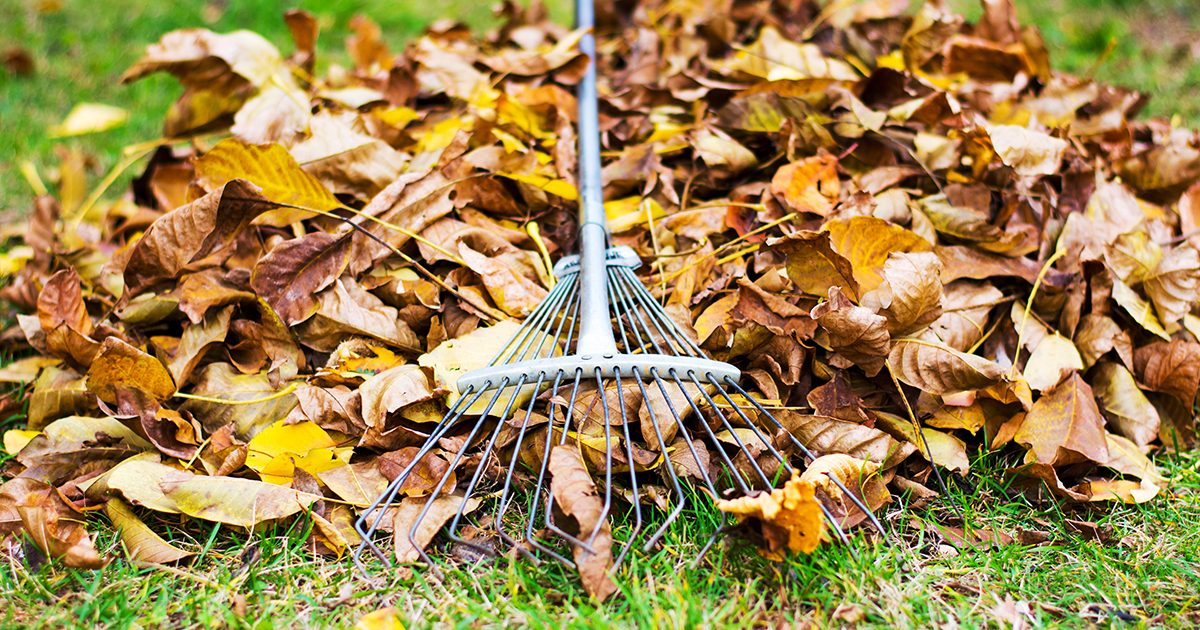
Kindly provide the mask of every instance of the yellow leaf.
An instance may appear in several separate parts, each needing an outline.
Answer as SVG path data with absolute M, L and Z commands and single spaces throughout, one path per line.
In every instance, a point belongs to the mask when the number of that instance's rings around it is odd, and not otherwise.
M 34 437 L 40 435 L 40 431 L 21 430 L 13 429 L 4 433 L 4 447 L 5 451 L 14 456 L 23 449 Z
M 534 174 L 524 175 L 512 173 L 499 172 L 495 174 L 523 183 L 528 184 L 567 200 L 573 201 L 578 199 L 578 192 L 574 186 L 562 179 L 553 179 L 549 177 Z
M 792 477 L 782 488 L 766 493 L 729 500 L 717 500 L 717 508 L 724 512 L 734 514 L 740 523 L 748 519 L 756 519 L 762 523 L 767 548 L 762 551 L 763 555 L 772 559 L 782 559 L 784 550 L 811 553 L 818 547 L 823 531 L 824 523 L 812 482 L 801 480 L 799 471 L 794 471 Z
M 311 466 L 321 472 L 331 469 L 337 465 L 327 465 L 333 457 L 332 452 L 327 450 L 338 444 L 320 425 L 309 421 L 286 425 L 280 420 L 263 430 L 249 442 L 246 466 L 263 475 L 264 481 L 280 483 L 280 477 L 290 481 L 293 468 L 299 467 L 311 473 L 306 466 Z M 311 452 L 325 450 L 317 454 L 310 460 L 305 459 Z
M 344 466 L 348 463 L 340 458 L 335 450 L 320 448 L 311 450 L 302 456 L 289 453 L 280 454 L 272 458 L 257 470 L 261 479 L 265 482 L 280 485 L 286 485 L 292 482 L 296 469 L 300 469 L 315 477 L 319 474 Z
M 105 513 L 120 532 L 121 541 L 132 560 L 160 564 L 176 561 L 195 554 L 177 548 L 169 544 L 149 528 L 132 510 L 126 502 L 114 498 L 105 503 Z
M 50 127 L 48 134 L 51 138 L 56 138 L 101 132 L 121 126 L 128 120 L 128 113 L 123 109 L 107 105 L 92 103 L 80 103 L 74 107 L 64 120 L 60 124 Z
M 643 224 L 649 226 L 650 221 L 656 222 L 666 216 L 666 212 L 659 203 L 652 199 L 646 199 L 646 203 L 642 204 L 643 198 L 639 196 L 632 196 L 621 199 L 605 202 L 604 205 L 610 233 L 619 233 Z
M 513 336 L 520 327 L 517 323 L 505 320 L 489 327 L 478 329 L 461 337 L 444 342 L 431 352 L 420 356 L 418 362 L 421 367 L 433 367 L 435 386 L 451 391 L 446 402 L 452 407 L 461 395 L 456 384 L 459 377 L 473 370 L 486 366 L 503 350 L 508 349 Z M 542 358 L 561 355 L 561 349 L 550 344 L 548 336 L 544 336 L 542 340 L 530 341 L 531 347 L 542 348 L 535 358 Z M 466 413 L 470 415 L 482 413 L 491 397 L 486 395 L 477 399 Z M 515 404 L 519 407 L 533 394 L 533 385 L 526 385 L 519 393 Z M 504 409 L 511 394 L 511 389 L 507 389 L 496 404 L 495 409 Z
M 323 211 L 333 210 L 343 205 L 312 175 L 302 169 L 299 164 L 285 148 L 276 144 L 256 145 L 244 143 L 232 137 L 220 142 L 210 151 L 194 161 L 197 180 L 206 189 L 213 190 L 235 179 L 244 179 L 262 188 L 261 194 L 271 201 Z M 266 213 L 255 219 L 254 224 L 282 227 L 311 217 L 313 213 L 287 208 L 281 208 Z
M 363 616 L 355 626 L 355 630 L 406 630 L 399 617 L 399 613 L 397 609 L 389 606 L 375 611 Z

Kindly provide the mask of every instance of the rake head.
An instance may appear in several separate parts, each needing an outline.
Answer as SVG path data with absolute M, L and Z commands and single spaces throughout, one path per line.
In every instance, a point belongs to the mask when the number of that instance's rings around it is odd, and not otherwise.
M 355 559 L 367 548 L 388 566 L 392 561 L 374 542 L 377 529 L 390 527 L 388 508 L 400 500 L 411 475 L 428 475 L 427 456 L 448 460 L 428 497 L 407 500 L 416 517 L 394 534 L 398 543 L 428 563 L 423 546 L 444 523 L 446 538 L 489 556 L 498 554 L 494 544 L 477 534 L 486 530 L 520 553 L 536 560 L 539 552 L 572 566 L 563 546 L 554 544 L 546 532 L 589 553 L 613 510 L 630 510 L 633 522 L 613 561 L 614 570 L 636 545 L 649 552 L 686 508 L 688 483 L 713 499 L 746 496 L 790 478 L 795 466 L 816 457 L 738 383 L 739 369 L 711 359 L 672 320 L 633 273 L 640 261 L 629 247 L 604 250 L 601 305 L 607 304 L 607 316 L 597 317 L 586 294 L 597 282 L 581 281 L 579 257 L 565 258 L 554 267 L 558 283 L 488 367 L 473 371 L 458 379 L 459 397 L 412 460 L 355 525 L 364 538 Z M 592 525 L 568 532 L 555 517 L 556 500 L 551 488 L 552 448 L 567 443 L 578 449 L 603 503 Z M 869 508 L 833 475 L 829 477 L 882 532 Z M 595 343 L 587 328 L 599 319 L 606 327 L 611 346 Z M 826 523 L 839 539 L 847 541 L 840 520 L 822 505 Z M 725 514 L 695 560 L 702 558 L 725 526 Z M 666 516 L 651 532 L 645 510 L 661 510 Z

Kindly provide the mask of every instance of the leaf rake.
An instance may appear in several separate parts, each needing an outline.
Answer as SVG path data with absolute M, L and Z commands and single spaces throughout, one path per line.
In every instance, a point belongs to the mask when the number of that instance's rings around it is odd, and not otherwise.
M 373 540 L 411 475 L 429 474 L 422 460 L 433 451 L 454 453 L 410 526 L 406 539 L 423 562 L 433 565 L 423 546 L 444 522 L 446 538 L 491 557 L 498 552 L 474 535 L 464 535 L 464 519 L 480 498 L 496 498 L 489 517 L 475 518 L 473 527 L 487 528 L 516 551 L 536 561 L 538 551 L 573 567 L 575 563 L 543 539 L 538 530 L 553 532 L 579 550 L 597 554 L 596 540 L 609 532 L 607 520 L 618 497 L 632 506 L 632 526 L 611 566 L 615 570 L 639 540 L 644 551 L 652 550 L 686 507 L 685 483 L 695 484 L 712 499 L 745 496 L 774 486 L 797 470 L 790 461 L 796 454 L 810 462 L 817 457 L 739 383 L 740 369 L 712 359 L 674 322 L 633 273 L 641 261 L 629 247 L 609 247 L 602 193 L 595 66 L 592 62 L 578 88 L 580 182 L 580 255 L 563 258 L 555 266 L 556 285 L 488 366 L 465 374 L 457 381 L 458 398 L 410 462 L 355 523 L 363 539 L 353 557 L 364 572 L 361 555 L 366 549 L 390 567 L 391 561 Z M 555 521 L 556 500 L 551 481 L 554 447 L 572 442 L 589 456 L 593 477 L 598 477 L 601 508 L 572 534 Z M 591 0 L 577 2 L 577 24 L 588 31 L 580 40 L 580 51 L 596 60 Z M 884 529 L 863 500 L 832 474 L 829 478 L 881 533 Z M 518 487 L 532 483 L 525 515 L 507 521 L 523 521 L 523 528 L 505 521 L 518 500 Z M 667 515 L 648 536 L 643 504 L 656 503 Z M 820 503 L 825 522 L 841 542 L 849 542 L 837 516 Z M 698 563 L 725 528 L 728 516 L 721 512 L 721 522 L 694 559 Z M 455 473 L 466 461 L 477 462 L 464 487 Z M 705 466 L 706 454 L 697 449 L 698 442 L 711 445 L 717 460 Z M 686 476 L 687 465 L 677 466 L 676 458 L 695 464 Z

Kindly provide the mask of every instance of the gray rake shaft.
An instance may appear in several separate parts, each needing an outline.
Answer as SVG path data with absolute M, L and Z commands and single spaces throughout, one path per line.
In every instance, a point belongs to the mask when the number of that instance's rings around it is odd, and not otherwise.
M 390 567 L 391 561 L 372 540 L 412 471 L 489 391 L 494 392 L 426 501 L 407 536 L 425 564 L 433 565 L 416 536 L 438 497 L 457 489 L 446 487 L 470 449 L 484 441 L 477 466 L 463 493 L 461 505 L 444 530 L 450 540 L 492 556 L 495 550 L 457 535 L 470 499 L 481 494 L 483 476 L 500 455 L 497 445 L 506 427 L 517 430 L 514 441 L 499 446 L 510 451 L 491 521 L 493 530 L 504 542 L 535 561 L 537 556 L 504 530 L 504 517 L 514 502 L 514 477 L 525 442 L 542 423 L 532 424 L 535 408 L 542 407 L 548 418 L 545 446 L 521 536 L 524 543 L 572 567 L 574 563 L 535 535 L 535 524 L 590 552 L 613 506 L 615 474 L 625 477 L 634 526 L 613 563 L 616 570 L 645 529 L 641 490 L 656 478 L 668 482 L 673 507 L 641 547 L 649 552 L 687 505 L 683 485 L 664 444 L 664 422 L 673 422 L 700 470 L 702 487 L 712 498 L 746 494 L 773 486 L 781 471 L 788 478 L 795 469 L 763 429 L 779 434 L 808 461 L 817 458 L 763 406 L 738 385 L 740 370 L 728 364 L 711 360 L 671 319 L 633 272 L 641 261 L 628 247 L 609 247 L 602 197 L 595 69 L 592 63 L 579 87 L 580 255 L 562 259 L 555 267 L 556 285 L 489 366 L 464 375 L 458 382 L 459 398 L 433 430 L 417 454 L 355 523 L 363 541 L 353 555 L 359 568 L 365 548 Z M 547 488 L 551 446 L 567 443 L 572 427 L 582 428 L 583 420 L 576 417 L 576 400 L 584 384 L 595 385 L 597 393 L 587 414 L 597 406 L 602 412 L 604 440 L 603 509 L 593 530 L 576 537 L 560 528 L 553 520 L 554 498 Z M 624 402 L 624 387 L 636 386 L 648 411 L 662 461 L 654 470 L 636 471 L 631 423 Z M 589 0 L 577 3 L 578 26 L 589 30 L 580 40 L 580 50 L 594 60 L 593 8 Z M 721 476 L 715 480 L 704 467 L 693 443 L 694 436 L 704 438 L 719 460 Z M 773 470 L 765 470 L 736 429 L 749 428 L 776 463 Z M 726 430 L 748 462 L 752 477 L 743 474 L 716 436 Z M 829 477 L 881 533 L 884 529 L 867 506 L 836 477 Z M 651 387 L 661 392 L 672 417 L 659 418 L 650 404 Z M 824 518 L 841 542 L 849 541 L 835 516 L 822 504 Z M 621 422 L 610 416 L 608 384 L 615 384 Z M 695 560 L 699 562 L 728 522 L 722 512 L 720 523 Z M 533 394 L 524 410 L 514 409 L 518 391 L 530 388 Z M 614 430 L 625 443 L 624 462 L 614 458 Z M 763 426 L 753 420 L 733 396 L 749 403 Z M 699 430 L 689 430 L 685 418 L 689 410 Z M 677 409 L 674 401 L 683 400 L 689 408 Z M 623 463 L 628 473 L 613 473 Z M 485 495 L 497 496 L 493 487 Z

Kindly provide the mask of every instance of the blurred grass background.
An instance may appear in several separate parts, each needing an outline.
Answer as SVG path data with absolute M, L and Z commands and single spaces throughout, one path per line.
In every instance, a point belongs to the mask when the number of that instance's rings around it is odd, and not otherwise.
M 60 147 L 79 147 L 94 158 L 89 167 L 94 182 L 121 158 L 121 147 L 159 137 L 164 112 L 183 90 L 170 75 L 155 75 L 124 87 L 118 81 L 121 73 L 142 55 L 145 47 L 173 29 L 204 27 L 221 33 L 245 28 L 262 34 L 286 55 L 291 52 L 290 37 L 281 16 L 286 9 L 299 6 L 313 12 L 322 23 L 318 72 L 331 63 L 349 64 L 344 45 L 349 19 L 360 12 L 377 22 L 394 51 L 434 20 L 447 16 L 481 29 L 493 24 L 489 0 L 440 0 L 432 3 L 398 0 L 173 0 L 0 0 L 0 56 L 23 49 L 33 60 L 32 74 L 23 77 L 6 66 L 0 73 L 0 223 L 16 220 L 28 209 L 33 192 L 18 170 L 22 160 L 31 160 L 48 185 L 53 185 Z M 1038 26 L 1049 46 L 1055 68 L 1144 91 L 1153 96 L 1145 114 L 1172 118 L 1193 127 L 1200 126 L 1200 0 L 1017 0 L 1020 21 Z M 60 121 L 78 102 L 96 102 L 125 108 L 131 117 L 124 126 L 102 133 L 66 139 L 50 139 L 47 128 Z M 572 11 L 570 0 L 546 0 L 556 21 L 569 23 Z M 981 12 L 977 0 L 949 0 L 950 7 L 974 20 Z M 121 191 L 138 166 L 133 167 L 111 190 Z

